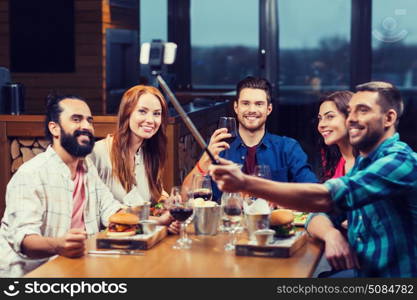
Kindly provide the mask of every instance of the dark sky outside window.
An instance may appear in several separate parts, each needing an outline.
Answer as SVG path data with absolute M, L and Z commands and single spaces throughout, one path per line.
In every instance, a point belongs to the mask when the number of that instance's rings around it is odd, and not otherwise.
M 399 0 L 395 1 L 383 0 L 373 1 L 372 13 L 372 80 L 388 81 L 396 85 L 401 91 L 402 96 L 404 100 L 404 113 L 401 117 L 398 130 L 402 140 L 412 147 L 415 152 L 417 149 L 417 124 L 415 116 L 417 115 L 417 99 L 416 95 L 417 81 L 417 25 L 416 21 L 417 7 L 417 1 L 413 0 Z
M 140 0 L 140 44 L 150 42 L 154 39 L 161 39 L 166 42 L 168 38 L 167 35 L 167 0 Z M 150 73 L 148 65 L 141 65 L 141 76 L 150 77 Z
M 344 0 L 279 0 L 278 4 L 280 37 L 279 41 L 280 49 L 280 73 L 279 80 L 280 86 L 297 90 L 310 89 L 319 91 L 325 87 L 329 89 L 336 88 L 347 88 L 349 81 L 350 12 L 351 8 L 350 1 Z
M 402 88 L 409 88 L 417 85 L 417 25 L 416 21 L 417 5 L 417 1 L 413 0 L 400 0 L 394 1 L 381 0 L 377 1 L 373 1 L 372 32 L 373 66 L 372 71 L 373 80 L 383 80 L 391 82 Z
M 202 87 L 215 86 L 219 88 L 226 87 L 234 87 L 239 80 L 248 75 L 258 75 L 258 58 L 257 54 L 259 41 L 259 1 L 249 0 L 232 1 L 218 0 L 193 0 L 191 3 L 191 35 L 192 57 L 191 61 L 192 65 L 192 84 L 194 88 Z

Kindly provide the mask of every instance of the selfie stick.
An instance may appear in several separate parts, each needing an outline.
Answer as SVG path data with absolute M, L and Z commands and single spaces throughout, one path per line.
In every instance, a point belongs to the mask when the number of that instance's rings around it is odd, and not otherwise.
M 156 78 L 159 84 L 170 100 L 176 110 L 195 139 L 200 146 L 208 155 L 213 164 L 220 164 L 219 160 L 216 160 L 214 156 L 208 148 L 206 143 L 199 132 L 182 107 L 162 77 L 162 76 L 156 73 L 157 74 Z

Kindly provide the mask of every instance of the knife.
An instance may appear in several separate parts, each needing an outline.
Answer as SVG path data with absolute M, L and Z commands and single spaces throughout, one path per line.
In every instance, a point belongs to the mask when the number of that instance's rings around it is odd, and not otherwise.
M 138 255 L 142 256 L 146 254 L 145 253 L 134 250 L 90 250 L 89 249 L 88 254 L 97 255 Z

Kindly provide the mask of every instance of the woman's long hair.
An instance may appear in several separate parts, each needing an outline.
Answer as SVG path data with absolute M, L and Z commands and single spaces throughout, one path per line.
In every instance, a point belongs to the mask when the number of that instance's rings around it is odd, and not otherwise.
M 129 123 L 130 117 L 136 106 L 141 96 L 148 93 L 156 96 L 159 100 L 162 108 L 160 129 L 149 139 L 144 139 L 141 146 L 147 179 L 150 191 L 153 201 L 158 201 L 161 195 L 163 189 L 162 178 L 162 171 L 166 161 L 167 151 L 167 142 L 166 129 L 168 118 L 167 105 L 163 96 L 159 90 L 151 86 L 137 85 L 126 91 L 123 96 L 119 107 L 117 124 L 117 128 L 113 138 L 110 157 L 114 176 L 118 179 L 128 193 L 136 182 L 133 170 L 135 170 L 129 157 L 129 146 L 134 133 L 130 130 Z
M 320 173 L 320 177 L 321 183 L 333 177 L 337 165 L 342 156 L 340 150 L 336 144 L 329 146 L 325 144 L 324 139 L 320 133 L 319 138 L 318 146 L 319 144 L 321 163 Z M 348 114 L 347 110 L 349 101 L 353 95 L 353 93 L 349 91 L 339 91 L 323 96 L 320 100 L 320 105 L 327 101 L 331 101 L 335 104 L 337 109 L 347 118 Z

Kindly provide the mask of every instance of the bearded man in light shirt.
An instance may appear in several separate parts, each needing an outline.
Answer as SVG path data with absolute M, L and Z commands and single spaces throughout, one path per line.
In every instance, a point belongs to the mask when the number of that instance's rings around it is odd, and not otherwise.
M 48 96 L 48 100 L 45 124 L 45 135 L 52 143 L 45 152 L 38 155 L 21 166 L 12 178 L 7 187 L 6 198 L 6 208 L 0 229 L 0 277 L 19 277 L 41 265 L 54 255 L 60 255 L 68 257 L 79 257 L 85 254 L 85 243 L 87 236 L 98 232 L 102 225 L 108 225 L 108 218 L 122 208 L 121 204 L 115 200 L 109 190 L 99 178 L 96 168 L 88 159 L 84 159 L 92 150 L 95 143 L 93 121 L 90 109 L 84 99 L 74 96 Z

